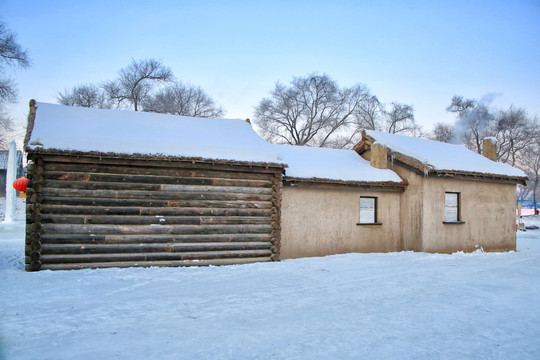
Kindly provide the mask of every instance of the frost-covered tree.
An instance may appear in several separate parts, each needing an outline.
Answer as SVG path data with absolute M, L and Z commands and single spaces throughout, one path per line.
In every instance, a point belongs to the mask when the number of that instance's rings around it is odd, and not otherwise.
M 412 106 L 394 103 L 390 110 L 386 111 L 384 107 L 365 85 L 357 84 L 349 88 L 342 88 L 327 75 L 319 75 L 314 73 L 304 77 L 296 77 L 287 85 L 277 82 L 269 97 L 262 99 L 256 108 L 255 117 L 255 123 L 269 141 L 288 144 L 343 148 L 354 144 L 359 138 L 361 129 L 372 129 L 398 132 L 405 131 L 414 120 Z
M 483 100 L 465 99 L 460 96 L 454 96 L 447 111 L 457 114 L 454 142 L 462 142 L 470 149 L 479 153 L 482 153 L 482 143 L 484 138 L 489 136 L 497 138 L 497 156 L 500 161 L 516 166 L 520 157 L 530 145 L 540 137 L 540 129 L 536 117 L 532 118 L 528 116 L 526 110 L 512 105 L 507 110 L 496 111 L 490 107 Z
M 118 78 L 112 81 L 106 81 L 100 85 L 90 84 L 78 85 L 56 95 L 58 103 L 64 105 L 107 109 L 112 107 L 125 108 L 131 105 L 135 111 L 141 111 L 164 113 L 197 117 L 220 117 L 224 115 L 224 111 L 201 87 L 184 84 L 178 81 L 174 83 L 174 77 L 171 70 L 155 59 L 134 61 L 129 66 L 120 70 Z M 165 87 L 157 87 L 162 83 Z
M 157 83 L 165 83 L 173 80 L 173 74 L 171 70 L 156 59 L 145 59 L 137 61 L 133 60 L 131 64 L 125 68 L 121 69 L 116 80 L 106 82 L 103 86 L 103 88 L 107 94 L 109 99 L 115 103 L 119 107 L 127 103 L 131 104 L 136 111 L 140 110 L 141 103 L 146 100 Z
M 386 118 L 385 121 L 385 128 L 382 130 L 389 133 L 397 134 L 398 133 L 403 134 L 414 135 L 419 129 L 415 121 L 414 115 L 414 111 L 413 106 L 404 104 L 397 103 L 393 102 L 389 110 L 384 112 Z
M 311 74 L 306 77 L 295 77 L 288 86 L 277 82 L 269 98 L 264 98 L 256 108 L 255 123 L 262 131 L 264 136 L 271 141 L 296 145 L 324 146 L 330 140 L 337 135 L 338 131 L 353 120 L 353 114 L 356 108 L 355 100 L 351 98 L 352 91 L 345 89 L 340 89 L 336 83 L 326 75 Z
M 439 122 L 440 123 L 436 123 L 432 132 L 430 135 L 430 139 L 438 141 L 448 143 L 452 142 L 455 136 L 454 127 L 453 125 Z
M 17 98 L 17 90 L 14 81 L 6 75 L 6 67 L 15 67 L 26 68 L 30 66 L 30 61 L 27 53 L 17 41 L 15 34 L 6 27 L 5 23 L 0 22 L 0 148 L 6 148 L 8 144 L 8 134 L 13 131 L 13 123 L 7 114 L 7 106 L 15 102 Z
M 471 150 L 481 153 L 481 148 L 483 139 L 488 136 L 492 136 L 491 128 L 493 127 L 494 115 L 487 105 L 473 99 L 465 99 L 461 96 L 454 96 L 446 110 L 457 115 L 457 120 L 454 128 L 455 138 L 454 142 L 462 142 Z
M 78 85 L 69 90 L 66 90 L 62 93 L 58 93 L 56 97 L 58 103 L 68 106 L 75 106 L 93 108 L 100 108 L 107 109 L 113 107 L 102 87 L 92 84 L 81 84 L 83 85 Z
M 142 102 L 144 111 L 196 117 L 201 117 L 205 118 L 212 117 L 220 117 L 224 115 L 224 110 L 219 106 L 215 102 L 204 90 L 196 86 L 184 84 L 180 82 L 176 82 L 166 87 L 155 94 L 150 96 Z
M 536 138 L 533 142 L 526 147 L 525 151 L 523 151 L 517 161 L 517 165 L 525 171 L 529 179 L 526 186 L 522 186 L 519 188 L 518 199 L 522 200 L 530 196 L 535 202 L 539 200 L 538 195 L 540 184 L 540 138 Z M 535 207 L 535 213 L 536 211 L 536 205 Z
M 495 122 L 493 126 L 492 133 L 497 139 L 497 155 L 499 160 L 514 166 L 517 164 L 520 154 L 525 153 L 527 148 L 538 140 L 540 136 L 540 131 L 537 119 L 528 117 L 526 110 L 522 108 L 511 106 L 507 110 L 503 110 L 498 113 L 495 118 Z

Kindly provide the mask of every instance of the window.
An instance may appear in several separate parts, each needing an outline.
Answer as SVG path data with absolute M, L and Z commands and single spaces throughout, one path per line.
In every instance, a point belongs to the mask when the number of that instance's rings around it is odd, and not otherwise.
M 360 220 L 359 224 L 377 224 L 377 197 L 360 197 Z
M 463 223 L 460 218 L 460 193 L 454 192 L 446 192 L 445 195 L 444 223 Z

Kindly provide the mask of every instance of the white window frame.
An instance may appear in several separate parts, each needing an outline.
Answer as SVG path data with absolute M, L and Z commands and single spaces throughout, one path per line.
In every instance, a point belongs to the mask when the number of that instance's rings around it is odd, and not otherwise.
M 446 191 L 444 198 L 444 219 L 443 223 L 448 224 L 457 224 L 464 223 L 461 218 L 461 193 L 459 192 Z
M 359 221 L 358 225 L 369 225 L 380 224 L 376 221 L 378 221 L 378 198 L 374 196 L 361 196 L 359 203 L 360 207 L 359 212 Z M 373 201 L 372 208 L 366 203 L 371 200 Z M 367 210 L 371 209 L 373 210 Z

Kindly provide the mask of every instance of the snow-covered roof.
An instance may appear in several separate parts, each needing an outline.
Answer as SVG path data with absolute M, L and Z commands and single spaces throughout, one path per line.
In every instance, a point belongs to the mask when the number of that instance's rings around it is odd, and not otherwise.
M 457 145 L 402 135 L 392 134 L 369 130 L 365 130 L 366 134 L 377 142 L 385 146 L 393 152 L 399 153 L 414 159 L 420 162 L 427 167 L 427 170 L 442 171 L 450 171 L 476 173 L 507 176 L 512 177 L 526 177 L 526 174 L 521 170 L 506 164 L 490 160 L 483 156 L 466 148 L 464 145 Z
M 224 119 L 196 118 L 154 113 L 73 107 L 44 103 L 37 103 L 36 117 L 28 145 L 29 149 L 41 149 L 90 152 L 154 155 L 263 163 L 282 163 L 275 148 L 259 136 L 248 123 L 239 119 Z
M 354 151 L 333 149 L 269 144 L 254 131 L 250 124 L 238 119 L 220 119 L 200 118 L 141 112 L 73 107 L 44 103 L 37 103 L 36 117 L 28 145 L 28 149 L 36 149 L 87 152 L 152 155 L 279 164 L 287 165 L 286 176 L 299 179 L 318 179 L 351 182 L 382 182 L 403 183 L 402 179 L 393 171 L 374 168 Z
M 343 181 L 364 182 L 390 182 L 401 183 L 403 180 L 395 173 L 391 170 L 385 169 L 378 169 L 373 167 L 353 150 L 345 150 L 302 146 L 280 145 L 275 145 L 279 152 L 282 156 L 283 160 L 289 166 L 285 170 L 285 175 L 291 178 L 314 179 L 323 179 Z

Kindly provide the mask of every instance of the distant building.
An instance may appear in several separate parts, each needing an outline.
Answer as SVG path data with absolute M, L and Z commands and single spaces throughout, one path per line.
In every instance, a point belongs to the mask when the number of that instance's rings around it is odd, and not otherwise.
M 5 197 L 6 195 L 6 181 L 7 169 L 9 150 L 0 150 L 0 196 Z M 17 160 L 16 158 L 17 166 L 17 173 L 16 177 L 18 178 L 24 176 L 23 157 L 22 151 L 17 151 Z

